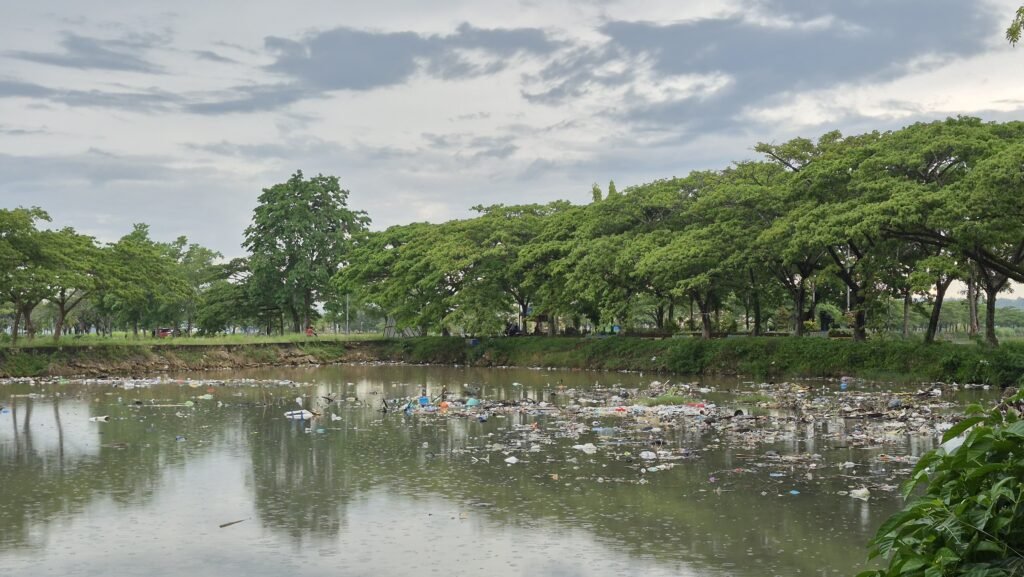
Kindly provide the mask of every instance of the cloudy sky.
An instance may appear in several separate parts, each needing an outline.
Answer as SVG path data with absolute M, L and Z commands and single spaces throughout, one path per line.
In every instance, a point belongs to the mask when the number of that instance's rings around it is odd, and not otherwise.
M 965 113 L 991 120 L 1024 119 L 1024 47 L 1009 48 L 1002 35 L 1019 1 L 917 0 L 678 0 L 362 1 L 176 0 L 34 0 L 0 7 L 0 207 L 41 205 L 55 221 L 109 242 L 128 232 L 134 222 L 148 222 L 156 239 L 170 240 L 180 235 L 235 257 L 261 188 L 286 180 L 296 170 L 337 175 L 351 192 L 350 206 L 369 212 L 376 228 L 424 220 L 435 222 L 464 217 L 475 204 L 589 200 L 591 184 L 614 179 L 619 188 L 753 157 L 752 145 L 838 129 L 851 134 Z

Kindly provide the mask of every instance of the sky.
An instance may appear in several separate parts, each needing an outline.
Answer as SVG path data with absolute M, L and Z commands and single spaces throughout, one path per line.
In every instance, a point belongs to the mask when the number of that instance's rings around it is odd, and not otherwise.
M 473 205 L 590 201 L 592 184 L 630 186 L 757 157 L 753 145 L 838 130 L 853 134 L 964 114 L 995 121 L 1024 119 L 1024 46 L 1010 47 L 1002 35 L 1020 1 L 914 0 L 660 0 L 380 1 L 148 0 L 0 0 L 0 207 L 40 206 L 53 217 L 53 226 L 68 226 L 108 243 L 128 233 L 136 222 L 148 223 L 155 240 L 169 241 L 181 235 L 230 257 L 244 255 L 241 243 L 262 189 L 287 180 L 296 171 L 337 175 L 350 194 L 349 208 L 367 211 L 376 230 L 417 221 L 439 222 L 472 216 Z

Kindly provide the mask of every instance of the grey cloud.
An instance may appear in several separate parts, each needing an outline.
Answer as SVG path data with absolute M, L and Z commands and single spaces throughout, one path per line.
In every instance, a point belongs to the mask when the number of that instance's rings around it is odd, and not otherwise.
M 486 112 L 481 111 L 479 112 L 462 114 L 449 119 L 451 121 L 481 120 L 490 118 L 492 113 Z
M 250 214 L 246 208 L 254 205 L 260 189 L 260 183 L 245 180 L 244 176 L 222 174 L 214 170 L 191 166 L 177 167 L 169 157 L 118 155 L 98 150 L 91 150 L 80 154 L 57 156 L 32 156 L 0 154 L 0 196 L 8 206 L 41 206 L 54 218 L 53 227 L 72 226 L 78 231 L 95 236 L 102 242 L 110 242 L 131 231 L 131 223 L 142 222 L 151 224 L 154 238 L 168 241 L 185 234 L 191 241 L 220 250 L 230 256 L 239 255 L 241 236 Z
M 264 161 L 269 160 L 284 161 L 292 163 L 304 163 L 311 158 L 322 164 L 327 164 L 332 159 L 341 162 L 351 161 L 370 162 L 386 160 L 405 159 L 412 157 L 414 153 L 392 147 L 346 146 L 316 138 L 296 137 L 283 142 L 244 144 L 226 141 L 207 143 L 190 143 L 185 146 L 189 149 L 216 155 L 238 157 Z
M 276 109 L 306 98 L 321 96 L 325 92 L 341 90 L 365 91 L 405 83 L 418 72 L 449 80 L 491 75 L 505 69 L 509 60 L 521 54 L 550 55 L 561 47 L 561 43 L 550 39 L 544 30 L 529 28 L 507 29 L 485 29 L 462 24 L 450 35 L 424 35 L 413 32 L 377 32 L 344 27 L 315 33 L 297 40 L 273 36 L 265 38 L 265 48 L 275 56 L 275 61 L 265 69 L 291 79 L 287 82 L 271 85 L 237 87 L 230 94 L 214 100 L 189 106 L 189 111 L 201 114 L 213 114 Z
M 91 149 L 81 154 L 58 156 L 25 156 L 0 154 L 0 174 L 4 175 L 4 186 L 45 181 L 74 181 L 98 185 L 120 182 L 158 182 L 167 178 L 176 171 L 169 166 L 169 160 L 164 158 L 137 156 L 119 155 L 97 149 Z
M 22 97 L 35 98 L 46 98 L 56 93 L 57 91 L 36 84 L 10 80 L 4 80 L 0 79 L 0 98 Z
M 201 59 L 219 63 L 226 63 L 233 64 L 239 61 L 221 55 L 215 52 L 208 50 L 197 50 L 192 53 Z
M 504 159 L 509 157 L 520 149 L 515 143 L 515 135 L 475 136 L 470 133 L 451 133 L 445 134 L 425 133 L 421 136 L 426 140 L 430 148 L 437 150 L 454 152 L 456 156 L 461 158 L 484 159 L 489 158 Z
M 10 56 L 18 59 L 57 66 L 81 69 L 96 69 L 121 71 L 155 73 L 161 71 L 160 67 L 142 58 L 139 53 L 166 42 L 166 36 L 152 34 L 132 35 L 117 39 L 101 39 L 83 36 L 70 32 L 65 32 L 61 42 L 62 52 L 47 52 L 13 51 L 6 53 Z
M 44 127 L 42 128 L 18 128 L 0 124 L 0 134 L 12 136 L 18 136 L 42 134 L 51 134 L 51 132 Z
M 600 31 L 608 37 L 608 44 L 595 51 L 578 51 L 550 64 L 540 75 L 527 81 L 540 88 L 524 91 L 524 97 L 538 103 L 561 104 L 587 91 L 592 84 L 637 83 L 638 77 L 608 79 L 596 76 L 593 70 L 624 55 L 647 58 L 655 76 L 727 74 L 733 84 L 706 98 L 688 98 L 652 104 L 636 99 L 619 113 L 624 118 L 642 125 L 677 125 L 694 129 L 729 126 L 746 106 L 761 104 L 786 94 L 850 83 L 887 80 L 906 74 L 915 59 L 937 56 L 948 60 L 982 52 L 997 26 L 992 14 L 975 4 L 952 0 L 908 0 L 895 3 L 876 0 L 853 2 L 838 0 L 771 0 L 762 4 L 762 12 L 777 15 L 792 26 L 763 25 L 740 16 L 697 20 L 662 26 L 652 23 L 616 21 L 606 23 Z
M 64 90 L 51 88 L 36 84 L 10 80 L 0 80 L 0 98 L 12 98 L 21 97 L 32 98 L 70 106 L 106 108 L 114 108 L 133 111 L 163 111 L 172 109 L 181 104 L 184 99 L 178 95 L 157 89 L 146 91 L 128 91 L 118 92 L 95 90 Z
M 463 23 L 450 35 L 423 35 L 412 32 L 374 32 L 349 28 L 338 28 L 314 34 L 298 41 L 276 37 L 266 38 L 266 47 L 277 55 L 277 61 L 269 66 L 270 70 L 290 76 L 306 85 L 326 90 L 363 90 L 403 83 L 421 69 L 444 78 L 461 78 L 493 73 L 505 67 L 504 61 L 521 53 L 549 54 L 558 49 L 560 44 L 552 40 L 541 29 L 482 29 Z M 464 56 L 461 51 L 480 51 L 489 58 L 485 63 L 476 63 Z
M 513 144 L 508 144 L 504 145 L 485 148 L 475 153 L 473 157 L 478 159 L 483 158 L 505 159 L 511 156 L 520 149 L 519 147 Z
M 273 85 L 243 86 L 237 88 L 224 94 L 203 100 L 190 102 L 183 107 L 185 111 L 197 114 L 210 115 L 229 113 L 247 113 L 274 110 L 303 99 L 321 95 L 312 93 L 295 84 L 277 84 Z

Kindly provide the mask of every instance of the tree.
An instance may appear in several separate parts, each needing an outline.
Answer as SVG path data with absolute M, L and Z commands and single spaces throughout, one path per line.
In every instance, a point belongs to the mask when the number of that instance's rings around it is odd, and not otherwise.
M 817 236 L 802 234 L 798 227 L 804 214 L 813 211 L 823 200 L 812 194 L 802 171 L 841 140 L 841 133 L 829 132 L 819 138 L 816 143 L 806 138 L 796 138 L 780 145 L 761 143 L 754 148 L 786 172 L 782 175 L 752 163 L 746 166 L 740 165 L 751 184 L 737 191 L 752 213 L 751 224 L 761 231 L 752 246 L 753 256 L 765 265 L 771 276 L 791 297 L 793 304 L 793 336 L 801 336 L 804 331 L 804 321 L 813 316 L 813 311 L 807 311 L 808 290 L 812 279 L 825 265 L 826 247 Z
M 97 270 L 99 254 L 99 250 L 92 237 L 78 234 L 71 228 L 65 228 L 58 231 L 43 231 L 43 250 L 45 262 L 50 271 L 48 276 L 49 292 L 47 298 L 56 308 L 57 313 L 54 326 L 54 342 L 58 341 L 62 335 L 67 317 L 75 309 L 95 290 L 98 280 Z
M 254 280 L 274 303 L 291 316 L 293 332 L 298 332 L 309 323 L 316 302 L 321 301 L 329 289 L 329 281 L 344 265 L 355 240 L 364 235 L 370 222 L 365 212 L 350 210 L 347 205 L 349 191 L 341 189 L 338 177 L 318 175 L 307 180 L 298 170 L 288 181 L 263 190 L 253 214 L 252 224 L 246 229 L 243 246 L 251 252 L 250 263 Z
M 32 321 L 32 312 L 49 294 L 49 277 L 53 269 L 45 267 L 44 234 L 36 228 L 37 221 L 50 221 L 49 215 L 40 209 L 35 207 L 28 209 L 0 210 L 0 290 L 4 290 L 4 297 L 13 304 L 14 316 L 12 331 L 12 342 L 16 344 L 20 327 L 20 320 L 24 319 L 27 337 L 34 338 L 35 331 Z
M 185 334 L 191 335 L 202 293 L 218 276 L 222 269 L 215 264 L 216 260 L 222 258 L 222 254 L 194 243 L 189 244 L 185 236 L 180 236 L 172 245 L 178 268 L 178 273 L 187 285 L 183 300 L 177 304 L 185 318 L 186 326 Z
M 117 316 L 120 321 L 131 326 L 134 335 L 138 336 L 140 326 L 150 326 L 155 329 L 159 323 L 174 319 L 176 312 L 167 312 L 168 305 L 183 301 L 189 288 L 178 272 L 173 246 L 156 242 L 149 238 L 149 225 L 137 223 L 131 232 L 109 247 L 99 264 L 100 275 L 106 284 L 101 291 L 101 304 L 108 312 Z
M 1022 30 L 1024 27 L 1024 6 L 1022 6 L 1017 9 L 1015 16 L 1010 25 L 1007 29 L 1005 34 L 1007 39 L 1011 45 L 1015 45 L 1020 41 Z
M 964 182 L 961 195 L 963 212 L 971 217 L 961 219 L 957 228 L 958 242 L 968 255 L 977 259 L 979 277 L 986 296 L 986 342 L 994 346 L 998 344 L 995 329 L 996 296 L 1008 288 L 1009 279 L 1021 280 L 1012 273 L 1024 267 L 1024 212 L 1020 200 L 1024 190 L 1024 145 L 1017 144 L 1009 146 L 981 162 Z

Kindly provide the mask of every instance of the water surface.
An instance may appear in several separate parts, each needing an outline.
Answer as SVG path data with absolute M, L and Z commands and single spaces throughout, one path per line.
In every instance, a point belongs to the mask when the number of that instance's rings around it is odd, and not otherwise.
M 863 421 L 837 418 L 817 422 L 781 421 L 741 438 L 698 425 L 679 427 L 609 418 L 574 420 L 552 411 L 516 411 L 487 419 L 381 414 L 379 400 L 474 386 L 486 399 L 533 399 L 568 405 L 575 391 L 644 387 L 653 380 L 650 375 L 533 370 L 491 370 L 390 366 L 346 366 L 173 375 L 178 381 L 128 388 L 90 383 L 0 384 L 0 493 L 0 575 L 194 575 L 546 575 L 850 575 L 864 567 L 864 546 L 879 524 L 902 505 L 897 492 L 875 491 L 866 503 L 842 493 L 858 486 L 898 485 L 912 465 L 899 460 L 935 447 L 935 435 L 893 434 L 867 443 L 859 442 Z M 726 381 L 703 383 L 708 400 L 724 406 L 742 406 L 734 393 L 751 385 Z M 297 408 L 297 395 L 308 408 L 327 395 L 337 399 L 316 422 L 290 421 L 282 413 Z M 636 456 L 653 448 L 687 457 L 646 463 Z M 590 442 L 600 449 L 591 456 L 571 447 Z M 836 394 L 835 383 L 815 383 L 821 394 Z M 90 422 L 95 416 L 110 416 L 110 422 Z

